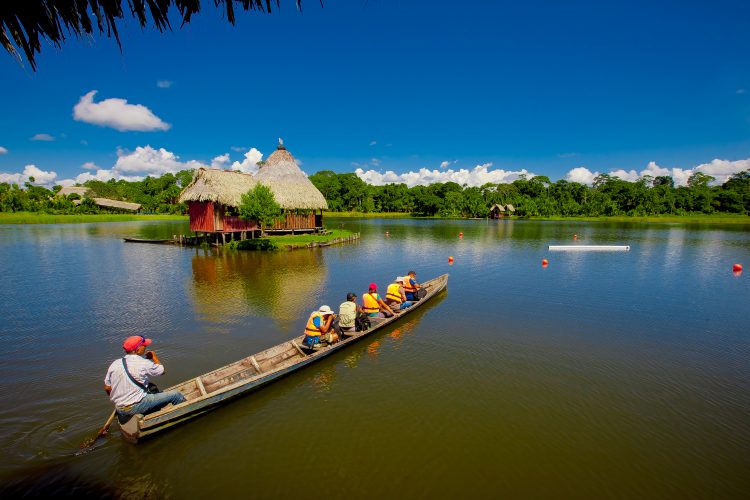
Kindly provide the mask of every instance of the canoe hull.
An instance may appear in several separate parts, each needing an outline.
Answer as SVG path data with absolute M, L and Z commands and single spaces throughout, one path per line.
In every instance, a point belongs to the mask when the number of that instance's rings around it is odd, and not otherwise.
M 209 373 L 165 390 L 180 390 L 183 394 L 197 387 L 201 395 L 183 403 L 146 416 L 136 415 L 120 427 L 123 437 L 133 444 L 144 438 L 207 412 L 235 398 L 246 395 L 276 380 L 328 356 L 361 339 L 369 336 L 393 323 L 398 322 L 404 316 L 421 307 L 446 288 L 449 275 L 445 274 L 422 284 L 429 289 L 427 296 L 399 314 L 395 317 L 382 320 L 374 319 L 372 327 L 366 331 L 357 333 L 337 343 L 312 352 L 301 348 L 302 336 L 296 338 L 265 350 Z M 284 359 L 269 370 L 263 370 L 266 362 L 263 357 L 280 356 Z M 229 382 L 217 389 L 206 391 L 214 377 L 222 377 Z M 258 372 L 251 376 L 243 375 L 247 372 Z M 240 375 L 235 377 L 236 370 L 240 370 Z M 224 372 L 231 372 L 225 377 Z M 283 357 L 291 353 L 296 354 Z

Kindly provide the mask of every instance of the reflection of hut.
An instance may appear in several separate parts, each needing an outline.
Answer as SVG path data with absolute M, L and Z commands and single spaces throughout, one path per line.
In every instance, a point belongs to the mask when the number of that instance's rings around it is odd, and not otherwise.
M 320 296 L 324 291 L 327 273 L 322 252 L 314 250 L 283 252 L 249 252 L 215 253 L 198 250 L 192 258 L 192 284 L 189 288 L 189 294 L 193 300 L 195 312 L 212 322 L 221 323 L 232 323 L 239 317 L 253 316 L 274 318 L 284 328 L 299 328 L 300 319 L 317 307 Z M 294 293 L 290 292 L 290 283 L 294 283 Z
M 241 232 L 244 239 L 246 231 L 252 235 L 259 227 L 255 221 L 244 221 L 238 217 L 237 208 L 240 204 L 242 195 L 246 193 L 258 183 L 262 183 L 271 189 L 277 202 L 284 211 L 284 219 L 267 228 L 268 231 L 297 231 L 301 232 L 314 231 L 322 228 L 322 210 L 327 208 L 327 201 L 297 165 L 295 160 L 281 143 L 277 149 L 260 168 L 256 176 L 231 171 L 201 168 L 197 170 L 192 181 L 181 193 L 179 201 L 188 203 L 190 218 L 190 229 L 197 232 L 226 234 Z
M 515 211 L 514 205 L 509 204 L 505 206 L 500 204 L 494 204 L 490 209 L 490 219 L 498 219 L 504 216 L 512 215 Z

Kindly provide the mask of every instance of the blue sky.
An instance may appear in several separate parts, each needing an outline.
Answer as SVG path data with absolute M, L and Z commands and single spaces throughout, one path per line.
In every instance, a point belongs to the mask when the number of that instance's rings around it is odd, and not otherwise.
M 452 2 L 351 0 L 304 1 L 301 14 L 290 0 L 282 0 L 281 10 L 270 15 L 240 12 L 234 28 L 209 1 L 189 25 L 163 34 L 153 29 L 141 30 L 132 18 L 120 23 L 122 54 L 113 40 L 97 35 L 89 39 L 70 38 L 61 49 L 44 46 L 36 74 L 4 52 L 0 53 L 2 120 L 0 124 L 0 180 L 21 180 L 32 172 L 49 184 L 84 180 L 90 176 L 135 178 L 201 164 L 252 171 L 260 153 L 267 157 L 281 136 L 308 175 L 325 168 L 344 173 L 356 170 L 369 182 L 454 180 L 471 184 L 514 180 L 520 172 L 588 182 L 596 172 L 612 172 L 630 180 L 644 173 L 673 175 L 679 183 L 697 169 L 721 179 L 750 165 L 750 1 L 691 2 L 489 1 Z M 77 120 L 73 110 L 87 94 L 90 102 L 80 104 Z

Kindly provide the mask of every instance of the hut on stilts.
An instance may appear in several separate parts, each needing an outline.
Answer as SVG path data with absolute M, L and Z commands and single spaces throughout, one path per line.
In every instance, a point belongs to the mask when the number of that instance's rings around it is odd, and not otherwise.
M 190 230 L 217 243 L 225 243 L 232 240 L 258 237 L 261 228 L 256 221 L 246 221 L 240 218 L 238 210 L 242 195 L 260 183 L 270 188 L 276 201 L 283 209 L 284 219 L 264 229 L 268 233 L 290 233 L 316 232 L 323 229 L 323 210 L 328 208 L 325 198 L 300 169 L 295 160 L 280 140 L 279 146 L 260 167 L 255 175 L 226 170 L 201 168 L 196 171 L 192 181 L 180 194 L 179 202 L 187 202 L 190 220 Z

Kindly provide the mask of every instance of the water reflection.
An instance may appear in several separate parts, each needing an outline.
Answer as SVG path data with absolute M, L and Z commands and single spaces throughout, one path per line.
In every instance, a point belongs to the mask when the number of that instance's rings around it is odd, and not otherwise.
M 316 307 L 316 301 L 323 289 L 328 275 L 321 249 L 272 252 L 248 252 L 195 249 L 191 260 L 192 272 L 192 286 L 190 292 L 196 313 L 210 322 L 225 323 L 234 317 L 251 315 L 272 317 L 285 328 Z

